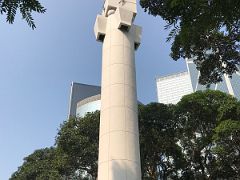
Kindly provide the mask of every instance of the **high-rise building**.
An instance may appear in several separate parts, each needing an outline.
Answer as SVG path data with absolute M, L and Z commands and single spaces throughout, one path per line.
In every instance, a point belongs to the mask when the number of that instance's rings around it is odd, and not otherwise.
M 94 112 L 101 109 L 101 87 L 99 86 L 85 84 L 73 82 L 71 84 L 70 93 L 69 108 L 68 117 L 84 117 L 87 113 L 92 112 Z M 138 104 L 142 104 L 139 100 L 138 103 Z
M 69 113 L 68 115 L 69 117 L 74 116 L 82 117 L 88 112 L 93 112 L 97 110 L 100 110 L 100 98 L 101 88 L 100 86 L 96 86 L 72 82 L 71 87 L 70 99 L 69 106 Z
M 212 90 L 217 90 L 230 94 L 239 99 L 240 99 L 240 75 L 238 71 L 237 73 L 233 74 L 232 78 L 228 77 L 225 73 L 223 76 L 223 81 L 219 83 L 215 84 L 213 84 L 208 88 Z M 206 88 L 206 86 L 199 84 L 198 80 L 200 76 L 200 71 L 197 70 L 195 65 L 192 59 L 187 59 L 186 61 L 188 72 L 190 77 L 193 90 L 193 92 L 195 92 L 199 90 L 205 90 Z
M 181 98 L 181 97 L 185 95 L 193 92 L 193 91 L 189 74 L 187 73 L 189 72 L 180 72 L 182 73 L 177 73 L 170 75 L 160 77 L 156 79 L 157 88 L 157 92 L 158 102 L 164 103 L 165 104 L 176 104 Z
M 207 88 L 206 86 L 202 85 L 198 82 L 200 74 L 200 72 L 196 69 L 196 65 L 194 64 L 193 60 L 186 60 L 187 67 L 187 71 L 186 72 L 171 74 L 173 75 L 164 76 L 156 78 L 157 92 L 157 94 L 158 102 L 166 104 L 175 104 L 180 101 L 181 97 L 185 95 L 201 90 L 206 90 Z M 219 83 L 215 84 L 212 84 L 208 89 L 214 90 L 218 90 L 229 94 L 239 99 L 240 101 L 240 73 L 238 72 L 234 74 L 233 73 L 232 78 L 231 78 L 226 75 L 223 75 L 223 81 Z

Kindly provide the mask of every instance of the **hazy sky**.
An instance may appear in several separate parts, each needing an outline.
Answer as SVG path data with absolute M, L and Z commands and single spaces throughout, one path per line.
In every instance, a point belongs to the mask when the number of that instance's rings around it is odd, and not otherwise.
M 66 1 L 48 0 L 40 0 L 47 9 L 47 12 L 43 15 L 34 14 L 34 16 L 37 27 L 34 31 L 29 28 L 24 20 L 23 22 L 19 14 L 14 24 L 10 25 L 6 23 L 4 17 L 0 15 L 0 125 L 0 180 L 7 180 L 11 175 L 23 163 L 23 158 L 27 156 L 37 149 L 52 146 L 59 126 L 67 117 L 70 88 L 71 81 L 96 85 L 100 85 L 101 69 L 101 43 L 95 41 L 93 30 L 95 20 L 97 13 L 101 12 L 102 0 L 70 0 Z M 164 42 L 168 33 L 164 29 L 164 24 L 161 19 L 151 16 L 146 13 L 139 7 L 138 15 L 135 23 L 143 27 L 143 34 L 142 43 L 136 54 L 136 63 L 138 99 L 145 104 L 157 100 L 156 91 L 155 78 L 160 75 L 167 75 L 175 72 L 184 71 L 186 68 L 183 61 L 175 62 L 169 56 L 171 44 Z

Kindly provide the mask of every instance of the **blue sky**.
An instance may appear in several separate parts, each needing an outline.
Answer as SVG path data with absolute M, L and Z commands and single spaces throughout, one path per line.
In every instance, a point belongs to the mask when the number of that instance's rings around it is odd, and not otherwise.
M 76 0 L 61 1 L 53 0 L 41 0 L 42 4 L 47 8 L 47 12 L 43 15 L 34 14 L 37 29 L 33 31 L 27 25 L 25 21 L 22 21 L 20 15 L 17 15 L 16 22 L 12 25 L 6 24 L 3 15 L 0 19 L 0 113 L 0 180 L 7 180 L 11 175 L 23 162 L 23 158 L 30 154 L 37 149 L 52 146 L 59 126 L 66 119 L 67 115 L 70 87 L 72 81 L 89 84 L 100 85 L 101 69 L 101 43 L 96 42 L 93 33 L 93 27 L 97 13 L 101 12 L 102 0 L 86 0 L 88 1 Z M 136 63 L 137 81 L 138 99 L 145 104 L 157 100 L 156 93 L 155 78 L 160 75 L 164 75 L 185 70 L 186 68 L 183 61 L 175 62 L 169 56 L 171 44 L 165 42 L 168 32 L 164 31 L 164 22 L 159 18 L 154 17 L 144 13 L 142 9 L 138 6 L 138 15 L 135 23 L 143 27 L 143 34 L 142 43 L 136 54 Z

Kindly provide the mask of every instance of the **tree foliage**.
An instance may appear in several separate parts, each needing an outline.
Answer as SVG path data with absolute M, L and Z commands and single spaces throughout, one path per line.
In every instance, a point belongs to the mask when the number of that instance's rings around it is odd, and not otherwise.
M 61 153 L 65 155 L 66 159 L 64 166 L 72 166 L 68 173 L 77 176 L 76 172 L 86 172 L 92 180 L 97 178 L 97 170 L 98 150 L 99 128 L 100 113 L 98 111 L 94 113 L 89 113 L 83 118 L 72 118 L 62 124 L 57 136 L 56 140 L 56 144 L 58 149 Z
M 63 123 L 60 128 L 56 137 L 56 143 L 54 148 L 48 148 L 37 150 L 32 154 L 25 158 L 23 165 L 19 167 L 18 171 L 12 175 L 11 180 L 68 180 L 87 180 L 91 179 L 92 180 L 96 179 L 97 173 L 98 147 L 98 141 L 99 125 L 100 115 L 99 111 L 95 111 L 97 112 L 87 114 L 84 118 L 71 118 Z
M 214 154 L 218 157 L 217 160 L 217 167 L 215 170 L 215 174 L 216 174 L 215 178 L 223 178 L 240 179 L 240 161 L 239 157 L 240 153 L 240 121 L 232 120 L 224 120 L 226 121 L 222 121 L 214 130 L 215 132 L 213 138 L 213 139 L 216 145 L 213 151 Z
M 57 158 L 56 149 L 54 148 L 47 148 L 43 149 L 37 150 L 30 155 L 28 157 L 24 158 L 24 162 L 22 166 L 19 167 L 17 171 L 13 174 L 10 180 L 42 180 L 44 179 L 59 180 L 61 179 L 61 175 L 60 175 L 57 167 L 56 156 Z
M 11 24 L 14 22 L 16 14 L 18 10 L 19 9 L 23 19 L 26 20 L 26 21 L 31 28 L 34 29 L 36 28 L 32 14 L 34 12 L 41 13 L 45 13 L 46 11 L 46 10 L 41 4 L 38 0 L 0 0 L 0 13 L 2 14 L 6 14 L 6 18 L 7 22 Z
M 141 156 L 142 176 L 142 180 L 173 179 L 188 180 L 197 179 L 201 180 L 214 179 L 239 179 L 240 169 L 240 162 L 239 158 L 240 148 L 240 102 L 231 96 L 219 91 L 200 91 L 183 97 L 181 101 L 176 105 L 166 105 L 157 103 L 153 103 L 139 106 L 139 127 Z M 66 121 L 61 125 L 57 135 L 55 147 L 38 150 L 24 159 L 24 163 L 11 177 L 12 180 L 21 180 L 64 179 L 93 180 L 97 178 L 98 143 L 100 112 L 88 113 L 84 118 L 72 118 Z
M 177 104 L 175 112 L 175 118 L 177 122 L 178 139 L 184 156 L 187 163 L 183 170 L 185 178 L 186 179 L 215 179 L 218 175 L 216 169 L 219 168 L 217 163 L 219 158 L 213 151 L 213 148 L 217 146 L 214 140 L 213 142 L 214 130 L 223 120 L 229 119 L 233 119 L 240 120 L 239 103 L 235 98 L 222 92 L 218 91 L 206 91 L 204 92 L 200 91 L 183 97 L 181 101 Z M 222 176 L 217 178 L 223 178 Z
M 144 179 L 176 179 L 179 174 L 178 172 L 181 168 L 181 164 L 184 163 L 182 158 L 181 149 L 177 144 L 175 129 L 175 122 L 173 116 L 173 108 L 171 105 L 167 105 L 156 103 L 152 103 L 145 106 L 141 105 L 139 107 L 139 113 L 140 149 L 141 155 L 142 177 Z
M 240 65 L 240 28 L 239 30 L 240 22 L 240 0 L 200 0 L 196 1 L 190 0 L 140 0 L 141 7 L 150 14 L 156 16 L 161 16 L 168 24 L 164 27 L 170 31 L 167 41 L 173 40 L 171 51 L 171 57 L 175 60 L 182 58 L 186 58 L 193 59 L 201 73 L 199 81 L 203 84 L 209 84 L 221 81 L 224 73 L 228 74 L 230 76 L 234 73 L 239 70 L 237 65 Z

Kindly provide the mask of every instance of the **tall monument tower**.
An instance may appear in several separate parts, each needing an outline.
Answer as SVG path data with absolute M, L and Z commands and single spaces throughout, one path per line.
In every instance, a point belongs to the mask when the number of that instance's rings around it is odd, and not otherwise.
M 140 44 L 141 36 L 141 27 L 137 26 L 133 24 L 137 11 L 136 0 L 105 0 L 102 12 L 102 14 L 97 16 L 94 29 L 97 41 L 103 42 L 102 55 L 102 75 L 101 106 L 99 148 L 98 173 L 98 180 L 141 180 L 141 175 L 140 155 L 139 144 L 138 113 L 137 105 L 136 84 L 135 61 L 135 51 Z

